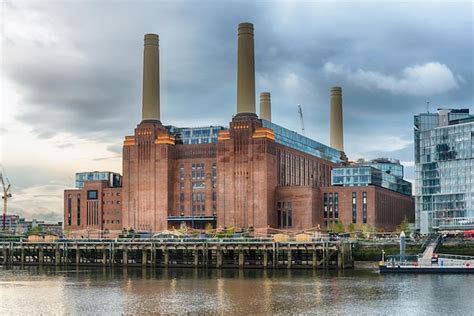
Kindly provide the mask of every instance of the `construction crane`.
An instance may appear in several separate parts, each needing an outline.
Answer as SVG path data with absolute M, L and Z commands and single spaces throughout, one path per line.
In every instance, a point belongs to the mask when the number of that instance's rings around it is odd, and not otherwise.
M 2 227 L 5 231 L 6 221 L 7 207 L 7 203 L 8 199 L 12 197 L 12 194 L 10 192 L 11 185 L 3 169 L 1 172 L 0 170 L 0 179 L 2 184 L 3 194 L 2 198 L 4 203 L 3 214 L 3 222 Z
M 302 108 L 300 104 L 298 104 L 298 113 L 300 118 L 302 134 L 304 135 L 305 133 L 304 122 Z

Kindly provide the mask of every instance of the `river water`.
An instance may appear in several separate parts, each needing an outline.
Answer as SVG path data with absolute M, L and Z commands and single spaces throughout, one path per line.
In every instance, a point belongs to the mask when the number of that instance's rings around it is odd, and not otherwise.
M 474 315 L 474 275 L 380 275 L 376 269 L 368 267 L 344 271 L 280 270 L 276 271 L 252 270 L 178 269 L 149 269 L 131 268 L 125 269 L 95 268 L 42 268 L 36 267 L 7 269 L 0 266 L 0 315 L 66 315 L 179 314 L 187 313 L 212 314 L 251 314 L 300 313 L 350 315 L 448 315 Z

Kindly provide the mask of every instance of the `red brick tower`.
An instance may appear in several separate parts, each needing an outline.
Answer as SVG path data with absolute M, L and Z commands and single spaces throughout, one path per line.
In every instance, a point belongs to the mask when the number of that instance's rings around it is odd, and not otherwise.
M 123 149 L 123 227 L 141 231 L 159 231 L 167 228 L 167 217 L 172 204 L 172 187 L 171 182 L 173 171 L 173 165 L 172 160 L 175 141 L 173 136 L 169 135 L 160 122 L 159 71 L 158 35 L 146 34 L 144 52 L 143 91 L 143 98 L 142 121 L 135 130 L 134 136 L 126 136 Z

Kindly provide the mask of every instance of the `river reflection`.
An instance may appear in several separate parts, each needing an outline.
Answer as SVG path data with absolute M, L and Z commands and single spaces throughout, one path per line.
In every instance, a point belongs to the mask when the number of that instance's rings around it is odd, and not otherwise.
M 473 296 L 474 284 L 474 275 L 380 275 L 374 269 L 361 269 L 327 272 L 307 270 L 227 270 L 205 269 L 156 269 L 64 268 L 36 267 L 7 269 L 0 266 L 0 315 L 17 314 L 169 314 L 195 313 L 206 314 L 222 314 L 226 313 L 247 314 L 291 313 L 381 314 L 458 314 L 472 315 L 474 308 Z

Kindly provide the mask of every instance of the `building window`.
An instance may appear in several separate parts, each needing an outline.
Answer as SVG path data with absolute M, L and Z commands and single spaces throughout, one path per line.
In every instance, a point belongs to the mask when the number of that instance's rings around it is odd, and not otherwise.
M 356 192 L 353 192 L 352 195 L 352 223 L 356 224 L 357 215 L 357 211 L 356 196 Z
M 363 223 L 366 224 L 367 222 L 367 193 L 365 192 L 363 192 Z
M 193 182 L 193 189 L 204 189 L 205 187 L 205 183 L 201 181 L 197 181 L 199 182 Z
M 80 194 L 78 194 L 77 197 L 77 226 L 80 226 L 81 224 L 81 217 L 80 214 L 81 216 L 80 206 L 81 208 L 80 204 L 81 200 L 80 198 Z
M 180 182 L 180 190 L 184 190 L 184 182 Z
M 277 205 L 277 226 L 281 228 L 285 228 L 292 227 L 293 225 L 293 221 L 292 202 L 278 202 Z
M 184 168 L 184 164 L 180 164 L 179 171 L 180 176 L 180 180 L 184 180 L 185 175 Z
M 277 205 L 277 227 L 281 227 L 281 214 L 282 216 L 281 211 L 281 202 L 278 202 Z
M 212 178 L 215 179 L 217 178 L 217 165 L 218 164 L 214 163 L 212 165 Z
M 333 197 L 332 193 L 329 193 L 329 218 L 332 218 L 333 216 Z
M 196 192 L 192 193 L 192 207 L 193 215 L 204 215 L 205 209 L 205 193 L 203 192 Z
M 288 227 L 292 227 L 292 203 L 290 202 L 288 202 L 287 205 L 288 224 Z
M 328 212 L 328 197 L 327 193 L 324 193 L 324 218 L 327 218 Z
M 96 190 L 88 190 L 87 193 L 87 199 L 90 200 L 97 200 L 98 198 L 98 191 Z
M 334 193 L 334 214 L 335 218 L 339 218 L 339 204 L 338 193 Z
M 197 164 L 192 164 L 192 180 L 197 180 L 204 179 L 205 175 L 205 164 L 203 163 L 195 163 Z
M 180 202 L 184 202 L 185 198 L 185 197 L 184 193 L 180 193 Z
M 68 194 L 67 203 L 67 209 L 68 225 L 71 226 L 72 224 L 72 201 L 71 196 L 72 195 Z

